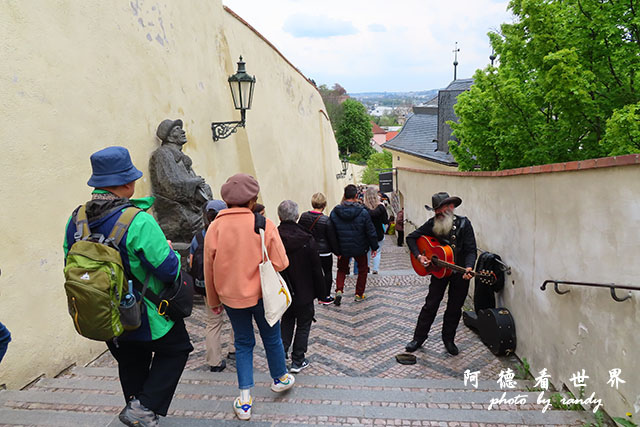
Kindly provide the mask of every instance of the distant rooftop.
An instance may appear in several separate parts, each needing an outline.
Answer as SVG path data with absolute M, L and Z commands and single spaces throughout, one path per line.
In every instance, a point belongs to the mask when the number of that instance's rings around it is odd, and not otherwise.
M 450 83 L 446 88 L 439 91 L 437 95 L 420 105 L 413 107 L 413 114 L 409 116 L 404 126 L 398 135 L 386 142 L 383 147 L 399 151 L 432 161 L 450 166 L 456 166 L 455 158 L 448 151 L 447 142 L 452 134 L 450 128 L 441 123 L 441 135 L 438 136 L 439 114 L 443 123 L 447 120 L 456 119 L 453 109 L 457 96 L 457 92 L 462 92 L 470 89 L 474 82 L 472 78 L 458 79 Z M 439 105 L 440 92 L 455 92 L 451 94 L 443 94 L 443 105 Z M 438 149 L 438 137 L 442 140 L 440 145 L 445 148 Z
M 388 148 L 447 165 L 455 166 L 456 162 L 451 154 L 445 152 L 437 151 L 437 140 L 438 118 L 437 114 L 431 114 L 421 113 L 422 109 L 418 109 L 414 108 L 414 114 L 409 116 L 404 126 L 397 136 L 384 144 L 382 148 Z
M 380 127 L 380 126 L 373 122 L 371 122 L 372 126 L 372 130 L 373 134 L 386 134 L 387 131 L 386 131 Z
M 474 82 L 473 78 L 469 78 L 467 79 L 458 79 L 454 81 L 453 81 L 443 90 L 448 91 L 460 91 L 469 90 L 473 84 Z

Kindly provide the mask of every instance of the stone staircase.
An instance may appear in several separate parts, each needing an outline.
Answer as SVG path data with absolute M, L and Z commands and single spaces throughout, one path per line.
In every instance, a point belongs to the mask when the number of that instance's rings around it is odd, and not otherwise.
M 285 426 L 308 425 L 442 425 L 474 426 L 495 425 L 544 425 L 581 426 L 594 421 L 591 412 L 550 410 L 542 414 L 542 405 L 536 404 L 537 392 L 526 392 L 532 384 L 523 380 L 518 382 L 519 390 L 509 390 L 505 397 L 526 396 L 526 404 L 496 406 L 489 410 L 491 399 L 501 397 L 503 393 L 495 381 L 480 381 L 478 389 L 464 385 L 462 380 L 450 379 L 394 379 L 390 378 L 298 375 L 295 387 L 287 393 L 275 394 L 269 390 L 269 376 L 257 372 L 255 378 L 253 418 L 250 422 L 239 421 L 233 416 L 231 404 L 237 393 L 235 373 L 212 373 L 204 371 L 184 371 L 167 418 L 161 419 L 161 426 L 258 426 L 281 425 Z M 71 426 L 120 426 L 117 416 L 124 404 L 116 369 L 111 367 L 77 367 L 56 378 L 43 378 L 23 391 L 0 391 L 0 425 Z

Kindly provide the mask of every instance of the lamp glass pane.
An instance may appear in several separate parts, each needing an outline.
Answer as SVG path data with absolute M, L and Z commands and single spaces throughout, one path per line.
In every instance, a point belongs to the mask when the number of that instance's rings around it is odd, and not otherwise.
M 248 102 L 247 109 L 251 109 L 252 105 L 253 94 L 255 83 L 255 77 L 251 83 Z
M 236 81 L 229 81 L 229 83 L 232 95 L 234 105 L 236 109 L 240 109 L 240 92 L 239 94 L 240 87 L 240 83 Z
M 245 110 L 246 109 L 250 108 L 251 100 L 250 98 L 252 90 L 252 82 L 250 81 L 242 81 L 240 82 L 241 88 L 241 100 L 242 106 Z

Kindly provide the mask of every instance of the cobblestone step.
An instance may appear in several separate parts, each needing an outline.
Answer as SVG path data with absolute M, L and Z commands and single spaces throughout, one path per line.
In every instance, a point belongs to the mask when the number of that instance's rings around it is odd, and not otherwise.
M 537 393 L 514 390 L 506 393 L 506 399 L 525 395 L 528 403 L 524 405 L 501 405 L 489 412 L 488 407 L 492 398 L 498 398 L 503 394 L 496 383 L 488 381 L 480 381 L 478 390 L 464 386 L 462 381 L 447 379 L 399 379 L 360 377 L 334 377 L 298 375 L 296 386 L 289 393 L 275 394 L 268 389 L 270 378 L 266 374 L 256 373 L 255 378 L 253 418 L 251 423 L 240 423 L 234 420 L 230 405 L 237 392 L 235 374 L 185 371 L 170 410 L 170 416 L 162 420 L 162 426 L 238 425 L 279 425 L 356 424 L 433 425 L 455 423 L 464 423 L 519 425 L 583 425 L 589 418 L 585 412 L 552 411 L 542 414 L 540 405 L 535 405 Z M 0 391 L 0 425 L 103 426 L 121 426 L 116 416 L 123 404 L 116 368 L 95 368 L 76 368 L 62 377 L 42 379 L 26 391 Z M 521 386 L 528 386 L 530 382 L 522 382 Z
M 426 391 L 434 391 L 440 389 L 455 389 L 459 391 L 465 390 L 469 391 L 476 390 L 470 386 L 465 387 L 462 379 L 427 379 L 363 377 L 329 376 L 311 376 L 303 374 L 299 375 L 301 380 L 296 384 L 301 387 L 314 386 L 320 387 L 329 385 L 333 388 L 375 388 L 393 391 L 411 391 L 409 389 L 420 389 Z M 116 368 L 104 367 L 76 367 L 66 377 L 54 379 L 44 379 L 39 382 L 38 386 L 57 380 L 67 378 L 86 379 L 95 378 L 101 378 L 118 381 L 118 373 Z M 181 383 L 190 382 L 205 381 L 211 384 L 220 382 L 224 385 L 235 385 L 237 380 L 236 374 L 231 372 L 212 373 L 205 371 L 185 371 L 181 378 Z M 501 390 L 496 381 L 478 380 L 478 391 L 487 390 Z M 255 372 L 254 376 L 256 383 L 267 383 L 271 380 L 267 374 Z M 517 380 L 518 387 L 523 390 L 534 385 L 534 381 L 524 380 Z

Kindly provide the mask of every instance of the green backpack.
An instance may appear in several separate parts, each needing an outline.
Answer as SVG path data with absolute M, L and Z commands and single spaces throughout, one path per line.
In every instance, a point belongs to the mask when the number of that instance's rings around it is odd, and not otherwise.
M 68 253 L 64 270 L 68 309 L 78 333 L 87 338 L 100 341 L 108 341 L 122 334 L 125 329 L 121 321 L 119 309 L 121 299 L 127 292 L 127 280 L 118 246 L 134 217 L 141 210 L 131 207 L 127 208 L 121 215 L 107 238 L 99 234 L 91 234 L 86 213 L 86 206 L 82 205 L 77 212 L 75 240 Z

